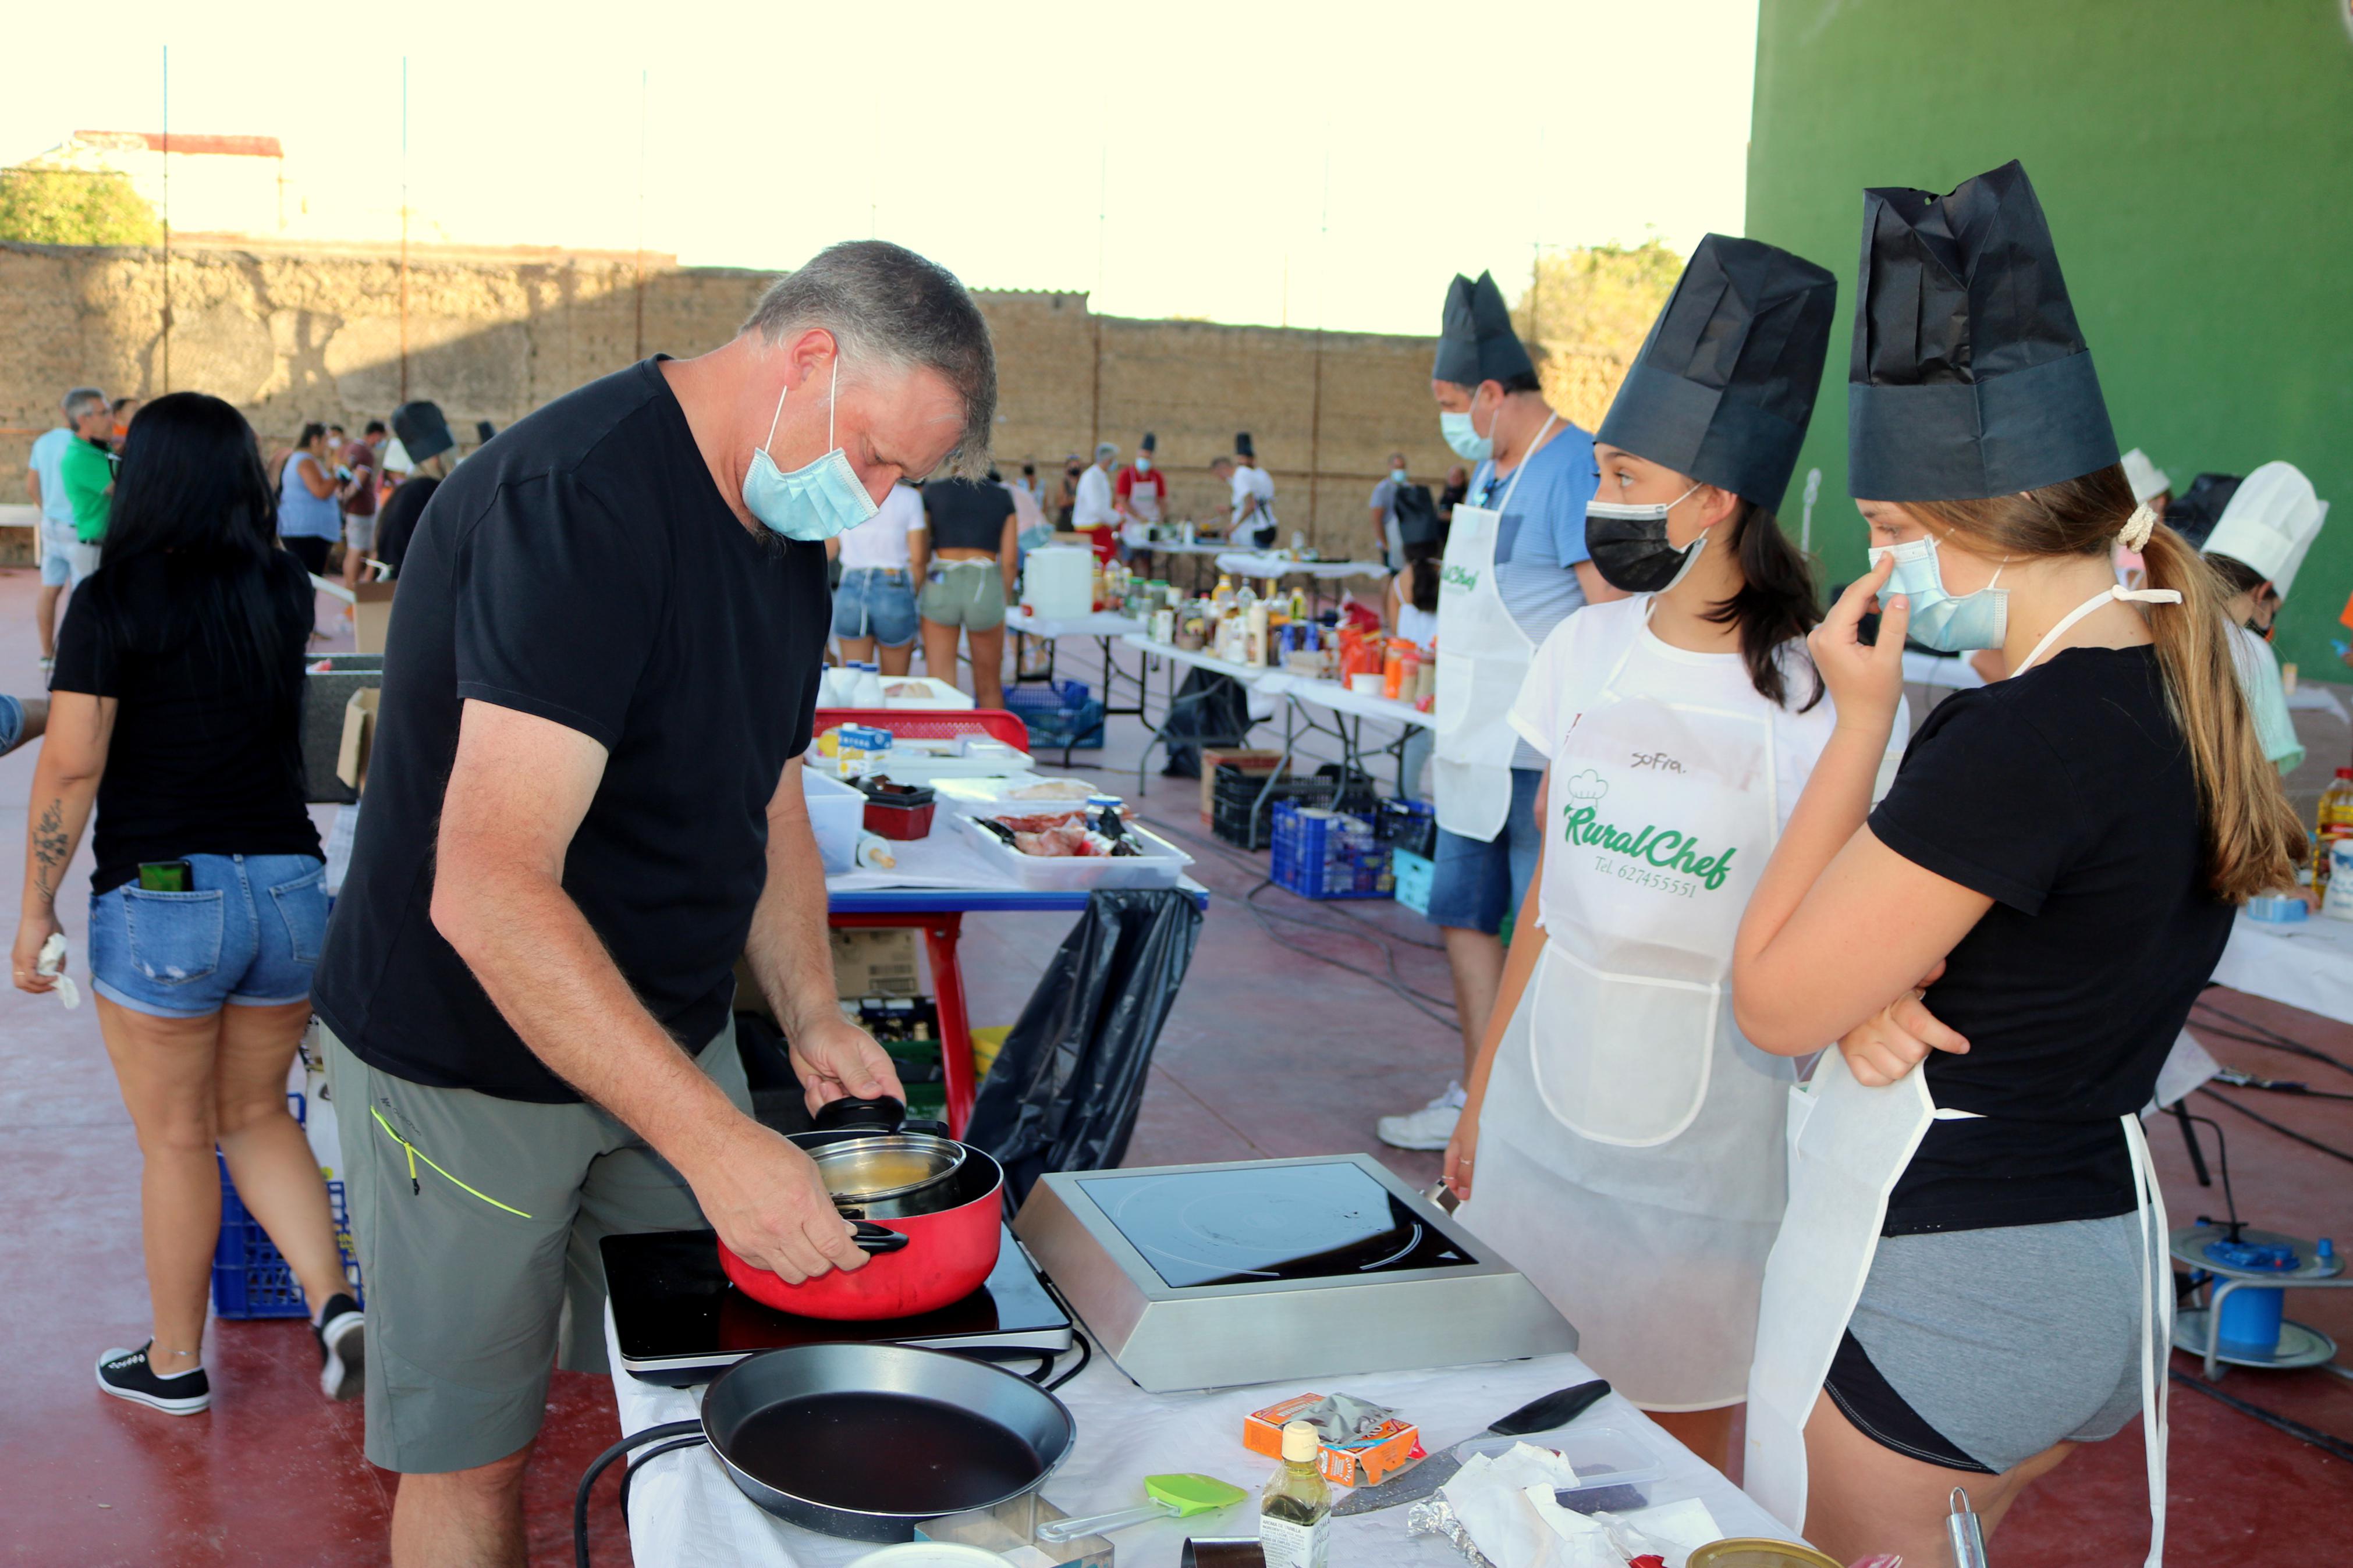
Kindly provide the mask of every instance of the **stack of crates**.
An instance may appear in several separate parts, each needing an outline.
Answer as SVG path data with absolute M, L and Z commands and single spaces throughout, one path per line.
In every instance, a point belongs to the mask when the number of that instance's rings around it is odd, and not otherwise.
M 909 1116 L 937 1121 L 945 1117 L 945 1086 L 941 1034 L 935 1000 L 920 996 L 869 996 L 841 1001 L 842 1012 L 869 1031 L 890 1057 L 903 1087 Z
M 216 1152 L 222 1194 L 222 1220 L 212 1270 L 212 1294 L 216 1317 L 228 1321 L 306 1318 L 310 1308 L 287 1260 L 238 1197 L 224 1160 Z M 344 1183 L 332 1179 L 326 1184 L 331 1211 L 350 1294 L 365 1304 L 352 1239 Z M 290 1092 L 290 1100 L 298 1122 L 305 1121 L 306 1102 L 301 1092 Z
M 1029 730 L 1031 749 L 1100 749 L 1104 743 L 1105 708 L 1103 702 L 1092 699 L 1088 684 L 1074 680 L 1058 679 L 1046 682 L 1016 684 L 1004 689 L 1005 709 L 1021 718 Z
M 1220 763 L 1212 780 L 1212 829 L 1218 838 L 1251 851 L 1270 847 L 1272 837 L 1271 810 L 1282 803 L 1365 814 L 1374 812 L 1377 804 L 1370 779 L 1360 772 L 1343 779 L 1336 764 L 1326 764 L 1311 776 L 1284 775 L 1269 782 L 1265 775 Z M 1257 809 L 1262 791 L 1265 795 L 1266 809 Z
M 1276 804 L 1272 815 L 1272 881 L 1301 897 L 1319 900 L 1390 898 L 1394 886 L 1390 867 L 1390 848 L 1367 817 L 1321 807 L 1303 807 L 1287 801 Z
M 1436 826 L 1432 806 L 1421 801 L 1393 799 L 1383 802 L 1377 829 L 1390 846 L 1395 900 L 1399 905 L 1427 917 L 1434 870 Z

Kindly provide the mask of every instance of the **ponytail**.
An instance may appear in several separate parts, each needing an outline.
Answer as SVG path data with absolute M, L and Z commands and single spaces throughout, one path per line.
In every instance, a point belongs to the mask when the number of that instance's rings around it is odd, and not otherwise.
M 2164 677 L 2169 708 L 2189 751 L 2207 826 L 2206 867 L 2211 888 L 2219 898 L 2232 903 L 2295 885 L 2294 863 L 2306 854 L 2302 825 L 2258 739 L 2230 646 L 2232 632 L 2222 612 L 2231 596 L 2213 569 L 2179 534 L 2159 522 L 2142 551 L 2149 587 L 2181 593 L 2179 606 L 2155 605 L 2147 618 Z
M 1820 676 L 1808 662 L 1812 689 L 1794 706 L 1784 663 L 1784 646 L 1807 635 L 1822 617 L 1808 563 L 1787 540 L 1771 510 L 1742 499 L 1728 545 L 1736 553 L 1744 584 L 1734 595 L 1703 613 L 1715 625 L 1736 625 L 1742 656 L 1756 690 L 1768 700 L 1793 712 L 1805 712 L 1819 703 L 1825 690 Z
M 2142 550 L 2149 587 L 2181 594 L 2180 605 L 2156 605 L 2147 616 L 2171 716 L 2181 733 L 2198 786 L 2205 837 L 2204 873 L 2212 895 L 2229 903 L 2295 886 L 2295 864 L 2306 855 L 2303 827 L 2259 742 L 2232 654 L 2224 607 L 2231 596 L 2212 568 L 2179 533 L 2158 522 Z M 2055 485 L 1983 500 L 1905 502 L 1905 510 L 1966 538 L 1989 555 L 2108 554 L 2137 505 L 2120 467 L 2112 466 Z

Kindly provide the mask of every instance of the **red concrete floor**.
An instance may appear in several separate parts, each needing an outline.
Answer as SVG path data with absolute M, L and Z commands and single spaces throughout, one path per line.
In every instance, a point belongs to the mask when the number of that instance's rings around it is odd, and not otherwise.
M 0 1231 L 0 1342 L 15 1375 L 0 1424 L 0 1536 L 9 1560 L 62 1566 L 381 1563 L 393 1479 L 364 1462 L 359 1409 L 319 1398 L 311 1338 L 301 1323 L 216 1323 L 207 1354 L 216 1394 L 209 1414 L 176 1420 L 103 1398 L 91 1386 L 91 1363 L 101 1349 L 142 1340 L 148 1321 L 136 1232 L 136 1152 L 88 1008 L 76 1013 L 9 991 L 0 997 L 0 1184 L 14 1198 Z M 1187 840 L 1214 896 L 1189 982 L 1162 1037 L 1129 1159 L 1137 1163 L 1375 1150 L 1417 1183 L 1435 1176 L 1436 1157 L 1380 1151 L 1370 1131 L 1375 1115 L 1416 1105 L 1443 1083 L 1458 1053 L 1453 1036 L 1380 983 L 1280 945 L 1240 900 L 1263 876 L 1264 858 Z M 2315 1449 L 2176 1386 L 2171 1488 L 2173 1563 L 2263 1561 L 2353 1531 L 2353 1472 Z M 2022 1500 L 1994 1544 L 2001 1568 L 2138 1563 L 2146 1513 L 2137 1427 L 2081 1454 Z M 2235 1190 L 2247 1216 L 2275 1230 L 2353 1239 L 2352 1190 L 2341 1163 L 2207 1104 L 2229 1132 Z M 558 1373 L 528 1501 L 534 1564 L 568 1563 L 571 1484 L 616 1432 L 607 1383 Z M 1404 984 L 1437 998 L 1449 994 L 1444 965 L 1421 921 L 1387 903 L 1314 907 L 1270 889 L 1257 901 L 1326 929 L 1273 923 L 1282 935 L 1331 959 L 1382 971 L 1386 932 Z M 976 916 L 966 921 L 965 972 L 976 1019 L 1010 1023 L 1069 923 L 1064 916 Z M 2330 1432 L 2353 1435 L 2353 1388 L 2324 1373 L 2232 1373 L 2224 1388 Z M 0 570 L 0 689 L 37 690 L 29 573 Z M 2353 1148 L 2353 1117 L 2342 1104 L 2242 1093 L 2258 1111 L 2342 1147 Z M 17 875 L 33 751 L 0 760 L 0 875 Z M 2222 1005 L 2353 1062 L 2353 1028 L 2220 993 Z M 2174 1214 L 2221 1213 L 2221 1194 L 2197 1190 L 2172 1126 L 2160 1123 L 2151 1137 Z M 2327 1067 L 2229 1040 L 2209 1039 L 2218 1057 L 2261 1075 L 2330 1085 Z M 1156 823 L 1202 840 L 1195 784 L 1155 779 L 1142 805 Z M 2353 1334 L 2353 1300 L 2312 1292 L 2291 1301 L 2291 1315 L 2343 1339 Z M 1132 781 L 1135 721 L 1120 720 L 1094 775 Z M 628 1561 L 607 1489 L 595 1510 L 598 1563 Z M 79 952 L 84 900 L 69 896 L 61 912 Z

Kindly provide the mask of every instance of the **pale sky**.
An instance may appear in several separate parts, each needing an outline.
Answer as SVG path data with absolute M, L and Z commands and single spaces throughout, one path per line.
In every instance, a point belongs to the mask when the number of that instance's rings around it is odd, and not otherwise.
M 170 46 L 173 132 L 279 136 L 290 185 L 311 199 L 311 232 L 392 240 L 399 232 L 401 57 L 408 56 L 408 198 L 416 238 L 627 249 L 642 243 L 690 264 L 790 267 L 833 240 L 877 234 L 925 252 L 978 288 L 1091 290 L 1105 313 L 1430 333 L 1451 274 L 1492 268 L 1513 296 L 1526 283 L 1533 247 L 1661 237 L 1684 252 L 1706 231 L 1741 232 L 1757 0 L 1511 0 L 1481 5 L 1202 4 L 1160 9 L 1013 0 L 967 5 L 153 5 L 136 0 L 101 9 L 20 6 L 8 26 L 9 89 L 0 99 L 0 160 L 26 158 L 78 130 L 157 131 L 163 113 L 161 45 Z

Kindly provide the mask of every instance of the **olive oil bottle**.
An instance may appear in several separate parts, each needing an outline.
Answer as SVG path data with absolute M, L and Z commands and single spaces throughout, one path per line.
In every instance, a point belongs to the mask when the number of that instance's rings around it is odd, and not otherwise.
M 1270 1479 L 1262 1492 L 1260 1526 L 1261 1545 L 1268 1568 L 1326 1568 L 1332 1519 L 1330 1489 L 1318 1466 L 1319 1442 L 1314 1427 L 1303 1420 L 1287 1423 L 1282 1431 L 1282 1468 Z

